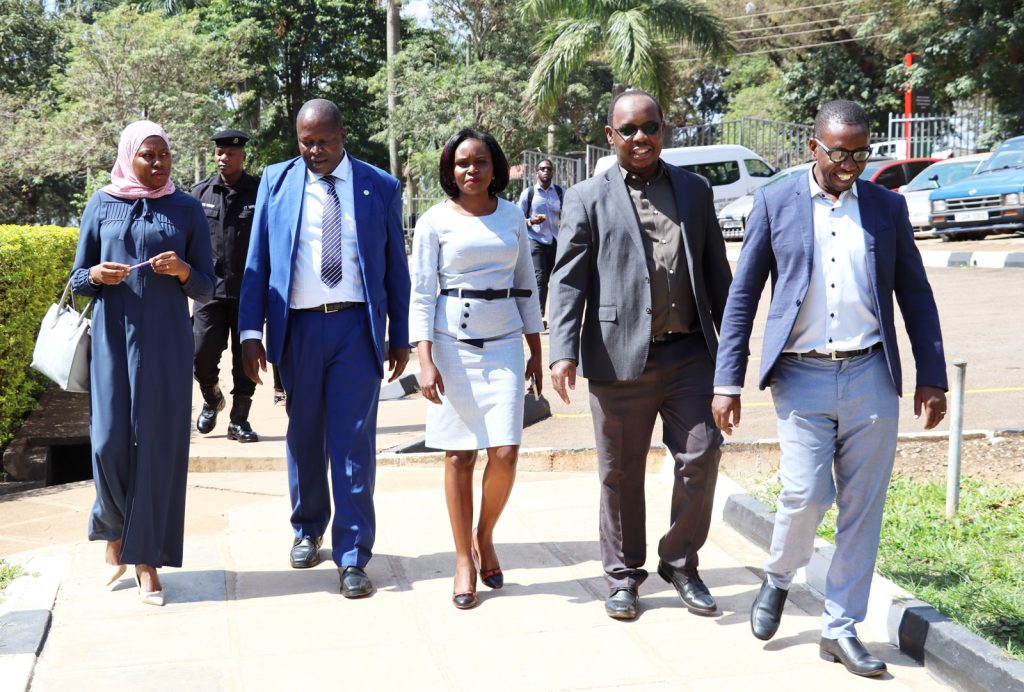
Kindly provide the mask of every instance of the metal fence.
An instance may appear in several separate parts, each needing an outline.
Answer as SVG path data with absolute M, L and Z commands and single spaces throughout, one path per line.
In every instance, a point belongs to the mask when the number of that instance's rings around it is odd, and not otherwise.
M 908 118 L 901 114 L 889 113 L 888 124 L 888 141 L 899 144 L 893 149 L 899 157 L 927 157 L 931 156 L 948 157 L 974 153 L 983 148 L 982 138 L 990 119 L 990 114 L 985 108 L 949 114 L 914 114 Z M 909 133 L 910 148 L 908 153 L 905 141 Z
M 807 161 L 809 157 L 807 143 L 813 132 L 812 126 L 795 123 L 746 117 L 712 124 L 675 128 L 673 132 L 673 146 L 679 147 L 721 144 L 735 144 L 745 146 L 760 155 L 775 167 L 784 168 Z
M 531 184 L 536 180 L 536 168 L 542 160 L 551 160 L 554 166 L 553 181 L 563 187 L 569 187 L 584 179 L 588 174 L 584 160 L 576 156 L 570 156 L 554 155 L 534 150 L 525 150 L 521 152 L 522 175 L 523 186 Z

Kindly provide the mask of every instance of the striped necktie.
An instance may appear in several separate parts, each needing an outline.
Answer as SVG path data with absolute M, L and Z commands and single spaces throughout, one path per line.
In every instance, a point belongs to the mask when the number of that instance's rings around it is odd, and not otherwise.
M 322 230 L 322 246 L 320 275 L 323 283 L 332 288 L 338 285 L 342 278 L 342 233 L 340 201 L 335 188 L 335 178 L 328 174 L 319 180 L 327 187 L 327 198 L 323 207 Z

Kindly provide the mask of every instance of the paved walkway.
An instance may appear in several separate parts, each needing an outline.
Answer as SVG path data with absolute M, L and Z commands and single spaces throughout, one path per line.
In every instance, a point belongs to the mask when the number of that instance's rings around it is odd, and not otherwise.
M 0 557 L 24 563 L 36 576 L 21 579 L 0 608 L 0 617 L 42 615 L 52 606 L 52 623 L 37 662 L 32 647 L 0 657 L 0 690 L 281 690 L 331 688 L 446 690 L 555 690 L 628 688 L 642 690 L 859 690 L 880 683 L 857 678 L 817 656 L 820 599 L 803 586 L 795 589 L 778 636 L 767 644 L 749 634 L 748 616 L 764 554 L 717 519 L 702 558 L 702 573 L 719 603 L 720 613 L 708 619 L 688 614 L 671 588 L 654 574 L 642 587 L 642 615 L 632 624 L 607 619 L 596 537 L 598 487 L 592 452 L 530 454 L 496 534 L 507 586 L 498 593 L 482 588 L 479 608 L 463 612 L 451 606 L 453 555 L 439 466 L 411 465 L 396 456 L 384 455 L 377 486 L 378 540 L 368 571 L 378 590 L 371 598 L 349 602 L 340 596 L 337 572 L 329 562 L 309 571 L 291 570 L 286 559 L 291 541 L 285 476 L 279 459 L 285 424 L 284 407 L 273 407 L 268 390 L 261 390 L 252 415 L 265 442 L 245 446 L 224 439 L 222 426 L 193 445 L 194 465 L 234 469 L 189 474 L 184 568 L 161 570 L 169 602 L 163 609 L 140 604 L 130 577 L 108 590 L 102 586 L 103 545 L 83 540 L 93 492 L 90 481 L 0 498 L 4 527 Z M 891 673 L 883 683 L 891 690 L 949 689 L 887 642 L 885 622 L 868 621 L 860 630 L 870 649 L 889 663 Z M 414 440 L 420 433 L 425 401 L 416 396 L 381 403 L 381 446 Z M 526 442 L 556 438 L 564 449 L 592 444 L 589 418 L 561 407 L 564 416 L 527 429 Z M 656 568 L 655 544 L 669 510 L 670 482 L 654 454 L 648 481 L 649 571 Z M 528 471 L 554 456 L 579 472 Z M 581 383 L 573 406 L 586 410 L 585 383 Z M 716 507 L 736 489 L 723 481 Z

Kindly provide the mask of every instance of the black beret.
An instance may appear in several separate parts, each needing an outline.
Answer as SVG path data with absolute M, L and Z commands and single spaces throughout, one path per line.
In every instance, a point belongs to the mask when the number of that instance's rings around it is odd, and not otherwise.
M 235 146 L 244 147 L 246 143 L 250 138 L 250 134 L 234 129 L 225 129 L 214 134 L 210 139 L 218 146 L 224 147 L 227 146 Z

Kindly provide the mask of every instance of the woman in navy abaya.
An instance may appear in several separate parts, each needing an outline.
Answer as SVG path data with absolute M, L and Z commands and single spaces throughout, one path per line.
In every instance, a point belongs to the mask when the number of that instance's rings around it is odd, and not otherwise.
M 72 278 L 75 293 L 96 297 L 92 315 L 91 402 L 90 428 L 96 499 L 89 522 L 89 540 L 106 540 L 107 584 L 113 584 L 125 571 L 125 565 L 135 565 L 139 593 L 143 602 L 163 606 L 164 595 L 156 568 L 182 565 L 185 496 L 191 414 L 193 339 L 187 298 L 204 302 L 213 296 L 214 276 L 209 229 L 200 202 L 176 189 L 170 177 L 172 159 L 166 132 L 153 122 L 138 121 L 123 129 L 110 184 L 92 196 L 83 215 Z

